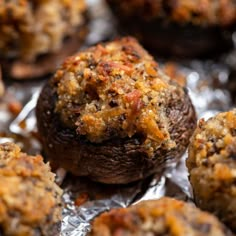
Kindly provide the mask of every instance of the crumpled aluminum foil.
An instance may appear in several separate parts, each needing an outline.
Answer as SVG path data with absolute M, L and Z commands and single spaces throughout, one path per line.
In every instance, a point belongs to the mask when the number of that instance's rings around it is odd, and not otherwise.
M 168 167 L 163 175 L 152 176 L 142 181 L 125 185 L 106 185 L 92 182 L 86 178 L 74 177 L 68 174 L 62 169 L 57 170 L 57 181 L 62 187 L 64 191 L 63 200 L 64 204 L 61 231 L 61 236 L 85 236 L 90 230 L 90 222 L 99 214 L 112 208 L 121 207 L 125 207 L 143 200 L 153 199 L 157 199 L 163 196 L 170 196 L 187 201 L 191 201 L 192 197 L 191 187 L 188 178 L 188 173 L 185 165 L 185 161 L 187 154 L 184 154 L 180 163 Z M 230 68 L 236 68 L 236 49 L 216 60 L 208 60 L 204 61 L 194 60 L 177 62 L 180 71 L 186 76 L 187 86 L 191 97 L 199 118 L 203 117 L 206 119 L 221 111 L 228 110 L 234 106 L 231 95 L 228 89 Z M 0 100 L 0 143 L 9 141 L 13 141 L 19 144 L 23 150 L 31 154 L 41 153 L 41 146 L 36 134 L 36 120 L 34 111 L 40 91 L 45 80 L 37 80 L 35 81 L 26 81 L 22 82 L 6 81 L 6 91 L 4 96 Z M 90 33 L 87 38 L 84 47 L 112 38 L 116 35 L 111 14 L 100 0 L 89 0 L 91 12 Z M 11 113 L 8 106 L 9 102 L 18 100 L 24 105 L 20 113 L 16 117 Z M 234 36 L 236 45 L 236 33 Z

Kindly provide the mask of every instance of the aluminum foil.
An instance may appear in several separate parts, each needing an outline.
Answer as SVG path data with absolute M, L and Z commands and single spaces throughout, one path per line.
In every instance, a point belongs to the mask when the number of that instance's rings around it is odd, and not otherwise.
M 153 199 L 157 199 L 163 196 L 170 196 L 187 201 L 191 201 L 192 197 L 191 187 L 188 180 L 188 174 L 185 165 L 185 161 L 187 154 L 185 154 L 179 163 L 168 167 L 163 175 L 152 176 L 144 180 L 126 185 L 106 185 L 92 182 L 86 178 L 73 177 L 62 169 L 57 169 L 57 181 L 64 190 L 63 199 L 64 204 L 61 231 L 61 236 L 85 236 L 90 229 L 90 222 L 99 214 L 112 208 L 125 207 L 143 200 Z M 208 118 L 219 112 L 228 110 L 234 106 L 231 91 L 233 81 L 228 79 L 232 68 L 236 68 L 236 49 L 216 60 L 210 60 L 200 61 L 198 60 L 175 62 L 179 70 L 186 78 L 188 89 L 199 118 Z M 0 143 L 9 141 L 13 141 L 19 144 L 23 150 L 31 154 L 36 154 L 41 152 L 41 145 L 37 138 L 36 121 L 34 111 L 41 88 L 47 78 L 42 80 L 18 82 L 14 81 L 5 81 L 6 92 L 0 99 Z M 117 34 L 111 14 L 105 6 L 100 0 L 89 0 L 91 20 L 90 25 L 90 32 L 83 47 L 95 44 L 100 41 L 104 41 L 112 38 Z M 10 106 L 16 101 L 23 105 L 19 114 L 14 113 Z M 234 36 L 236 43 L 236 33 Z

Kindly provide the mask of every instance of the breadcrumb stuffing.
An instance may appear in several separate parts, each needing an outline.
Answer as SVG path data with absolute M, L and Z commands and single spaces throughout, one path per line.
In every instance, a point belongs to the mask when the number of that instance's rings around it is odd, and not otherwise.
M 85 136 L 90 142 L 99 143 L 117 137 L 124 138 L 133 136 L 137 134 L 143 136 L 145 140 L 143 146 L 151 156 L 161 145 L 168 150 L 176 146 L 175 142 L 171 139 L 169 131 L 169 119 L 167 113 L 167 105 L 171 94 L 184 94 L 183 88 L 171 82 L 169 77 L 162 72 L 154 60 L 138 43 L 134 38 L 124 38 L 105 44 L 100 44 L 96 46 L 79 53 L 72 57 L 68 58 L 54 76 L 54 81 L 57 94 L 56 108 L 56 112 L 60 114 L 62 121 L 70 127 L 76 129 L 79 134 Z

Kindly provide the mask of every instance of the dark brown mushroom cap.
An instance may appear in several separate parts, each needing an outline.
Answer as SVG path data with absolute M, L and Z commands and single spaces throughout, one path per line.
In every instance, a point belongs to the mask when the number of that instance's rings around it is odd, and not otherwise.
M 30 156 L 21 152 L 20 148 L 15 144 L 11 143 L 0 144 L 0 231 L 5 235 L 19 236 L 23 235 L 36 236 L 54 236 L 59 235 L 61 215 L 61 197 L 62 191 L 54 182 L 55 175 L 51 172 L 48 164 L 43 163 L 43 160 L 41 156 Z
M 227 84 L 227 88 L 230 92 L 233 103 L 235 104 L 236 100 L 236 95 L 235 97 L 236 93 L 236 65 L 234 66 L 232 66 L 229 76 L 228 82 Z
M 99 45 L 76 55 L 68 60 L 58 71 L 52 80 L 47 83 L 41 93 L 37 106 L 36 113 L 38 124 L 38 129 L 42 139 L 44 150 L 47 156 L 54 165 L 62 166 L 76 175 L 83 176 L 88 176 L 94 180 L 106 183 L 126 183 L 141 179 L 162 170 L 167 160 L 172 160 L 176 161 L 181 157 L 187 146 L 191 135 L 195 127 L 196 121 L 196 115 L 186 90 L 172 81 L 160 71 L 153 59 L 139 46 L 135 39 L 125 38 L 103 45 Z M 119 90 L 122 95 L 117 98 L 116 102 L 120 102 L 118 108 L 124 109 L 125 121 L 129 120 L 129 125 L 127 129 L 122 129 L 123 125 L 120 120 L 109 116 L 104 118 L 104 114 L 112 114 L 108 112 L 113 109 L 106 97 L 102 103 L 96 96 L 96 105 L 102 104 L 98 111 L 86 110 L 85 106 L 76 104 L 76 109 L 69 110 L 68 103 L 71 108 L 71 97 L 66 88 L 72 89 L 64 82 L 63 78 L 68 78 L 69 74 L 73 80 L 73 89 L 76 81 L 71 72 L 72 70 L 75 75 L 80 74 L 72 65 L 82 65 L 76 60 L 80 57 L 88 55 L 94 55 L 94 50 L 103 50 L 115 47 L 113 54 L 122 54 L 120 50 L 124 45 L 128 45 L 130 52 L 135 52 L 138 59 L 137 63 L 134 62 L 130 65 L 132 69 L 138 64 L 140 66 L 137 73 L 144 70 L 140 64 L 151 63 L 155 70 L 148 69 L 149 72 L 154 74 L 154 78 L 147 79 L 145 83 L 150 83 L 151 80 L 155 81 L 156 88 L 153 99 L 160 98 L 161 103 L 148 103 L 139 108 L 138 115 L 127 119 L 131 106 L 121 101 L 129 93 L 123 93 Z M 81 128 L 81 120 L 88 121 L 83 117 L 98 118 L 99 115 L 99 121 L 102 119 L 109 129 L 101 130 L 100 123 L 96 123 L 96 118 L 90 126 L 85 126 Z M 127 79 L 126 84 L 131 95 L 134 87 L 130 81 L 132 76 L 126 76 L 121 69 L 119 81 Z M 113 76 L 108 76 L 104 85 L 109 88 L 109 81 L 118 82 Z M 148 85 L 140 90 L 140 99 L 144 97 L 146 89 L 150 95 L 150 93 Z M 136 76 L 135 80 L 140 83 L 144 77 Z M 91 66 L 92 73 L 96 74 L 95 78 L 100 77 L 95 73 L 98 71 Z M 145 109 L 147 105 L 150 112 L 153 116 L 148 116 Z M 125 59 L 129 58 L 129 53 L 125 50 L 124 55 Z M 102 61 L 105 58 L 100 55 L 98 60 Z M 99 85 L 92 88 L 99 90 Z M 86 77 L 83 81 L 82 83 L 86 85 Z M 91 129 L 96 133 L 93 137 Z M 69 73 L 66 68 L 70 68 Z M 104 95 L 101 91 L 99 95 Z M 157 132 L 159 136 L 154 136 Z M 61 98 L 67 98 L 62 101 Z M 119 67 L 115 64 L 115 68 Z M 90 104 L 91 100 L 86 104 Z
M 153 200 L 143 201 L 133 206 L 126 208 L 113 209 L 108 212 L 103 213 L 95 219 L 92 224 L 92 231 L 87 235 L 94 236 L 142 236 L 150 235 L 181 236 L 185 235 L 200 236 L 232 236 L 233 234 L 214 216 L 200 210 L 191 204 L 171 198 L 164 197 L 158 200 Z

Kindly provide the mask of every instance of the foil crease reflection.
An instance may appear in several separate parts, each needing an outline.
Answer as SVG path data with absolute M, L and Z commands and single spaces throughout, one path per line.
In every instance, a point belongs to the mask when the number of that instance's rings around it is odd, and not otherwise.
M 143 200 L 153 199 L 157 199 L 163 196 L 170 196 L 187 201 L 191 201 L 192 197 L 191 188 L 188 179 L 188 174 L 185 165 L 186 153 L 182 158 L 178 165 L 170 166 L 162 176 L 158 175 L 150 177 L 142 181 L 123 186 L 112 186 L 95 183 L 85 178 L 76 178 L 66 173 L 61 169 L 57 171 L 57 180 L 64 190 L 63 201 L 64 206 L 61 230 L 61 236 L 84 236 L 89 232 L 92 220 L 99 214 L 112 208 L 125 207 L 131 204 L 135 204 Z M 190 61 L 176 62 L 179 69 L 186 77 L 187 87 L 199 118 L 209 118 L 218 112 L 228 110 L 233 107 L 231 95 L 228 89 L 230 71 L 236 60 L 236 51 L 234 51 L 216 61 L 212 60 L 200 61 L 196 60 Z M 31 135 L 36 131 L 36 121 L 34 111 L 36 105 L 36 101 L 44 81 L 33 81 L 35 82 L 15 83 L 6 84 L 6 95 L 1 99 L 0 106 L 0 114 L 1 118 L 0 122 L 1 130 L 0 142 L 14 141 L 21 145 L 24 151 L 34 154 L 41 152 L 41 147 L 39 142 L 36 137 Z M 99 0 L 90 0 L 92 20 L 90 24 L 91 30 L 84 47 L 111 38 L 116 34 L 111 16 L 109 12 Z M 13 95 L 25 105 L 22 110 L 15 118 L 10 114 L 5 104 L 10 100 Z M 19 125 L 23 122 L 25 122 L 24 129 Z M 78 202 L 82 196 L 87 197 Z

